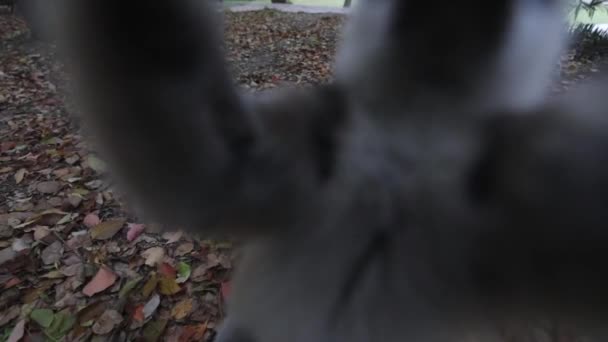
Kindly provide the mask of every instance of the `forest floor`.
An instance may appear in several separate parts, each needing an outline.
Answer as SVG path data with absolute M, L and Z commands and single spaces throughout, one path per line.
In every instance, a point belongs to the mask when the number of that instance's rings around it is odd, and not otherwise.
M 56 341 L 65 340 L 121 341 L 139 339 L 146 341 L 194 341 L 211 340 L 218 324 L 224 317 L 223 303 L 230 290 L 230 275 L 233 265 L 233 251 L 230 242 L 205 240 L 168 227 L 165 234 L 154 234 L 150 225 L 135 218 L 105 176 L 106 166 L 83 140 L 77 122 L 67 117 L 72 107 L 65 95 L 69 81 L 61 64 L 55 60 L 54 46 L 29 40 L 27 30 L 21 20 L 8 15 L 0 15 L 0 340 Z M 237 84 L 253 91 L 288 85 L 309 85 L 331 81 L 332 61 L 344 16 L 324 14 L 284 13 L 268 10 L 256 12 L 227 13 L 225 30 L 228 56 Z M 575 59 L 570 52 L 561 61 L 562 78 L 555 86 L 558 92 L 598 71 L 601 60 L 595 58 Z

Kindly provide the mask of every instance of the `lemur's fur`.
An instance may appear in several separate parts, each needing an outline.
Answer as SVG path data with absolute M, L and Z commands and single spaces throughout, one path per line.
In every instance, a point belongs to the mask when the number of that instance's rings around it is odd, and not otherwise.
M 605 317 L 608 282 L 605 277 L 608 236 L 608 131 L 606 83 L 595 85 L 598 95 L 586 90 L 549 101 L 546 92 L 553 68 L 562 47 L 563 14 L 557 0 L 433 1 L 393 0 L 359 0 L 338 59 L 335 83 L 313 90 L 294 90 L 259 99 L 242 97 L 231 82 L 220 49 L 218 15 L 202 0 L 69 0 L 60 43 L 71 62 L 87 121 L 95 128 L 115 174 L 149 217 L 209 234 L 228 233 L 244 236 L 248 242 L 235 281 L 220 342 L 340 342 L 459 341 L 470 331 L 480 331 L 486 341 L 498 338 L 489 324 L 496 318 L 542 314 L 584 319 L 588 324 Z

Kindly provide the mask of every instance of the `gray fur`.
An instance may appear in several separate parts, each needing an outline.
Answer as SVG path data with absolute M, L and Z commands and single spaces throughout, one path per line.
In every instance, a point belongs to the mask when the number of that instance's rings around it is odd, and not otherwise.
M 260 98 L 241 97 L 230 83 L 220 52 L 217 25 L 210 10 L 200 0 L 167 1 L 71 0 L 66 12 L 62 43 L 82 91 L 80 98 L 89 123 L 95 128 L 118 179 L 142 206 L 147 216 L 210 234 L 234 233 L 248 238 L 228 308 L 229 319 L 219 337 L 219 342 L 452 341 L 466 340 L 472 332 L 483 341 L 499 340 L 496 322 L 512 316 L 564 315 L 570 318 L 600 319 L 606 305 L 603 271 L 606 205 L 608 133 L 603 113 L 607 100 L 574 97 L 575 106 L 547 102 L 544 92 L 551 75 L 547 66 L 557 58 L 561 43 L 557 0 L 525 0 L 472 1 L 469 7 L 450 0 L 437 11 L 435 2 L 393 0 L 361 1 L 341 53 L 336 84 L 310 91 L 296 90 Z M 465 18 L 475 13 L 477 6 L 491 6 L 479 13 L 480 23 Z M 524 16 L 534 13 L 545 26 L 534 25 Z

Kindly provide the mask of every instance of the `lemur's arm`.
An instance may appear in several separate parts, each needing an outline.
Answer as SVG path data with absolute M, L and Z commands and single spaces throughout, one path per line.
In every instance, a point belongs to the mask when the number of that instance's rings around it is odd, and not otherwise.
M 605 96 L 608 86 L 605 81 L 588 85 L 535 111 L 500 118 L 487 130 L 488 142 L 486 153 L 472 179 L 479 206 L 488 209 L 494 221 L 485 227 L 476 244 L 475 261 L 482 291 L 501 300 L 500 307 L 526 308 L 554 313 L 574 319 L 589 320 L 605 318 L 608 313 L 608 278 L 605 271 L 608 257 L 608 102 Z
M 98 136 L 102 150 L 116 174 L 148 216 L 169 223 L 197 228 L 217 226 L 272 226 L 305 212 L 331 162 L 326 155 L 325 144 L 332 144 L 332 132 L 342 119 L 340 93 L 336 86 L 279 96 L 262 103 L 246 101 L 238 94 L 229 77 L 221 51 L 220 23 L 214 19 L 215 14 L 205 1 L 188 0 L 172 1 L 68 0 L 64 9 L 62 44 L 76 78 L 80 99 L 93 131 Z M 289 112 L 281 110 L 287 106 L 298 110 Z

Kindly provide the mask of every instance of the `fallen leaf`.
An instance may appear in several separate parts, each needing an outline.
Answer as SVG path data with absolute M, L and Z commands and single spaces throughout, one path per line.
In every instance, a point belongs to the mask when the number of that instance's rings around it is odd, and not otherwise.
M 94 303 L 90 304 L 86 307 L 78 312 L 78 316 L 77 321 L 80 325 L 86 325 L 90 322 L 98 318 L 108 307 L 108 303 L 103 301 L 99 301 Z
M 189 278 L 191 274 L 191 266 L 184 262 L 179 262 L 177 268 L 177 274 L 178 278 L 176 280 L 177 283 L 182 283 L 186 282 Z
M 142 252 L 141 256 L 146 259 L 145 260 L 145 264 L 149 266 L 154 266 L 161 262 L 165 255 L 165 251 L 163 247 L 152 247 Z
M 229 297 L 231 289 L 231 285 L 230 282 L 224 282 L 222 283 L 221 284 L 221 292 L 222 298 L 226 299 Z
M 75 164 L 79 159 L 80 161 L 80 156 L 79 156 L 76 154 L 70 156 L 66 158 L 65 159 L 66 163 L 70 164 L 71 165 Z
M 119 293 L 119 298 L 123 298 L 127 297 L 130 293 L 139 283 L 142 279 L 142 277 L 138 277 L 136 278 L 131 280 L 126 283 L 121 289 Z
M 110 309 L 105 311 L 96 321 L 94 325 L 92 326 L 92 330 L 95 334 L 100 335 L 104 335 L 109 333 L 117 327 L 121 323 L 123 319 L 121 314 L 115 310 Z
M 103 265 L 98 271 L 92 280 L 84 287 L 82 291 L 86 296 L 90 297 L 108 288 L 114 284 L 117 279 L 117 275 Z
M 230 256 L 225 253 L 217 254 L 213 253 L 209 253 L 207 256 L 207 261 L 206 263 L 209 269 L 218 266 L 220 266 L 226 269 L 231 269 L 232 267 Z
M 12 236 L 13 234 L 13 227 L 12 229 L 9 225 L 1 224 L 0 225 L 0 239 L 8 238 Z
M 34 232 L 34 240 L 36 241 L 40 241 L 44 239 L 46 237 L 50 235 L 51 231 L 48 227 L 44 226 L 38 226 L 33 228 Z
M 152 316 L 157 309 L 160 303 L 160 296 L 156 294 L 155 295 L 151 297 L 149 301 L 145 304 L 142 311 L 144 319 L 146 319 Z
M 97 215 L 92 213 L 86 215 L 83 221 L 83 223 L 86 227 L 91 228 L 95 227 L 95 226 L 101 222 L 101 221 Z
M 51 280 L 45 280 L 40 283 L 39 287 L 28 290 L 23 297 L 23 302 L 27 304 L 30 304 L 39 299 L 41 295 L 45 292 L 50 288 L 55 285 L 53 281 Z
M 103 185 L 103 181 L 101 180 L 95 180 L 85 183 L 85 185 L 88 189 L 93 190 L 100 188 Z
M 15 319 L 19 317 L 21 310 L 19 305 L 15 305 L 7 309 L 3 309 L 0 313 L 0 327 L 2 327 L 6 325 Z
M 23 238 L 18 238 L 20 239 L 15 239 L 11 245 L 12 249 L 16 252 L 18 253 L 22 251 L 24 251 L 30 248 L 30 242 L 32 241 L 29 241 Z
M 180 320 L 184 319 L 189 316 L 192 311 L 193 307 L 193 302 L 192 298 L 186 298 L 177 303 L 172 309 L 171 314 L 175 320 Z
M 77 213 L 70 213 L 61 218 L 56 224 L 57 225 L 64 225 L 68 223 L 73 221 L 75 218 L 79 216 L 79 214 Z
M 91 229 L 91 238 L 99 240 L 107 240 L 111 238 L 120 230 L 121 230 L 126 220 L 123 218 L 118 219 L 114 219 L 99 223 Z
M 60 272 L 66 277 L 70 277 L 83 274 L 84 269 L 84 265 L 81 262 L 74 264 L 61 268 Z
M 57 279 L 64 278 L 65 276 L 61 271 L 57 270 L 53 270 L 41 276 L 42 278 L 53 279 Z
M 142 294 L 144 298 L 148 298 L 151 293 L 156 289 L 158 283 L 158 279 L 157 274 L 153 273 L 145 284 L 142 290 Z
M 204 281 L 208 279 L 207 270 L 208 272 L 209 268 L 207 265 L 203 264 L 198 266 L 193 270 L 191 274 L 191 278 L 193 282 L 200 282 Z
M 130 223 L 126 226 L 128 226 L 127 239 L 127 241 L 131 242 L 137 238 L 145 229 L 145 224 L 140 224 Z
M 87 165 L 96 172 L 100 174 L 104 173 L 107 169 L 107 167 L 106 163 L 97 157 L 93 155 L 88 155 L 86 162 Z
M 41 182 L 36 185 L 36 189 L 40 192 L 44 194 L 54 194 L 58 192 L 61 189 L 62 185 L 60 182 L 54 181 L 44 181 L 46 182 Z
M 183 256 L 192 252 L 193 248 L 194 248 L 194 244 L 190 242 L 185 242 L 187 243 L 180 244 L 175 251 L 175 256 Z
M 144 309 L 144 305 L 140 305 L 142 304 L 135 306 L 132 317 L 135 321 L 142 322 L 145 320 Z
M 49 336 L 55 340 L 62 340 L 65 335 L 70 331 L 76 321 L 75 317 L 67 312 L 59 312 L 54 315 L 53 322 L 49 328 L 45 329 L 45 335 Z
M 17 277 L 13 277 L 7 281 L 4 285 L 4 288 L 7 289 L 17 285 L 21 283 L 23 281 Z
M 83 197 L 80 195 L 76 193 L 72 193 L 74 194 L 70 194 L 67 198 L 67 201 L 73 209 L 74 208 L 78 208 L 82 202 L 83 201 Z
M 53 175 L 57 178 L 62 178 L 70 174 L 70 168 L 61 168 L 53 171 L 52 170 Z
M 23 338 L 25 330 L 25 320 L 20 320 L 15 326 L 12 331 L 6 342 L 17 342 L 21 340 Z
M 50 265 L 56 263 L 60 261 L 64 251 L 63 245 L 60 241 L 56 241 L 42 250 L 41 257 L 42 260 L 45 265 Z
M 30 313 L 30 318 L 43 328 L 49 328 L 51 325 L 53 321 L 55 313 L 54 314 L 53 310 L 47 309 L 35 309 Z
M 177 272 L 175 268 L 169 264 L 165 262 L 164 262 L 160 264 L 159 269 L 159 274 L 171 278 L 175 278 L 177 274 Z
M 143 337 L 145 342 L 154 342 L 158 341 L 165 329 L 168 321 L 166 320 L 159 320 L 157 321 L 151 321 L 146 324 L 143 329 Z
M 27 171 L 26 169 L 22 168 L 15 173 L 14 177 L 16 184 L 20 184 L 22 182 Z
M 17 143 L 8 141 L 9 142 L 4 142 L 0 143 L 0 152 L 5 152 L 14 149 L 16 146 L 16 144 Z M 5 101 L 0 101 L 0 103 L 3 103 Z M 4 99 L 4 96 L 1 98 Z
M 166 240 L 168 241 L 165 243 L 170 244 L 176 242 L 180 240 L 183 234 L 183 232 L 181 231 L 178 231 L 174 232 L 167 232 L 162 235 L 162 238 Z
M 58 137 L 50 137 L 40 141 L 41 144 L 46 145 L 59 145 L 63 144 L 63 140 Z
M 181 289 L 174 278 L 170 278 L 163 276 L 161 276 L 159 280 L 159 292 L 164 295 L 173 295 L 181 291 Z
M 196 325 L 185 326 L 183 331 L 179 338 L 178 342 L 184 342 L 199 341 L 203 340 L 205 333 L 207 329 L 207 322 Z

